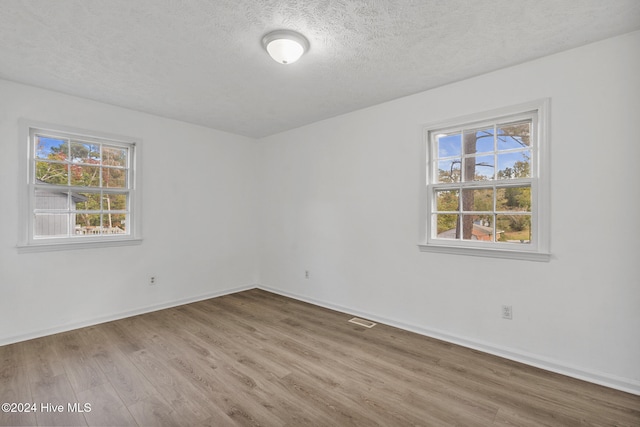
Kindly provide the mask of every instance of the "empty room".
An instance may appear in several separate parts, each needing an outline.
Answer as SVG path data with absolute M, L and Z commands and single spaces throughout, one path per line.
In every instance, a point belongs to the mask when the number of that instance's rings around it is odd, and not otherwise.
M 0 0 L 0 426 L 448 426 L 640 426 L 640 142 L 640 3 L 636 0 L 443 1 L 349 0 L 110 0 Z

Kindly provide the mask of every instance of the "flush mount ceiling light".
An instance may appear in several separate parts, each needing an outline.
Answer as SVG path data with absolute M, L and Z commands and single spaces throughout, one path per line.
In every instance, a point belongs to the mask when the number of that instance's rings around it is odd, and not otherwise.
M 272 58 L 276 61 L 282 64 L 290 64 L 298 60 L 309 48 L 309 42 L 304 36 L 296 32 L 289 30 L 276 30 L 265 35 L 262 40 L 262 44 Z

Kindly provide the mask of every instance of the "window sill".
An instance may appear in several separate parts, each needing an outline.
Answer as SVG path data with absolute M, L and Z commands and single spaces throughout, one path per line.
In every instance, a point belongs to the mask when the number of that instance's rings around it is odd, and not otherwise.
M 542 262 L 549 262 L 551 258 L 551 254 L 547 253 L 510 250 L 464 247 L 457 247 L 444 245 L 426 244 L 419 244 L 420 252 L 431 252 L 470 256 L 511 259 Z
M 47 243 L 36 243 L 28 245 L 18 245 L 16 246 L 18 253 L 31 253 L 57 251 L 76 250 L 111 247 L 132 246 L 142 244 L 142 239 L 110 239 L 112 240 L 94 241 L 83 241 Z

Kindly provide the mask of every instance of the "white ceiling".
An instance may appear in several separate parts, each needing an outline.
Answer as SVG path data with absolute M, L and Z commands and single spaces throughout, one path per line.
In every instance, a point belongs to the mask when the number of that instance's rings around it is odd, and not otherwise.
M 0 0 L 0 78 L 37 86 L 247 136 L 262 137 L 330 117 L 624 33 L 640 29 L 640 0 L 221 0 Z M 272 61 L 261 46 L 261 38 L 267 32 L 279 28 L 297 30 L 308 38 L 312 48 L 299 62 L 286 66 Z

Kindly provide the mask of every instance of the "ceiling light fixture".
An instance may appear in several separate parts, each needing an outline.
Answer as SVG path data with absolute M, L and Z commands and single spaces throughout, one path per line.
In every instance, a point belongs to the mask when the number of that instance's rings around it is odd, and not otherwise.
M 296 32 L 289 30 L 276 30 L 265 35 L 262 40 L 262 44 L 271 57 L 276 61 L 282 64 L 290 64 L 296 62 L 310 47 L 307 39 L 302 35 Z

